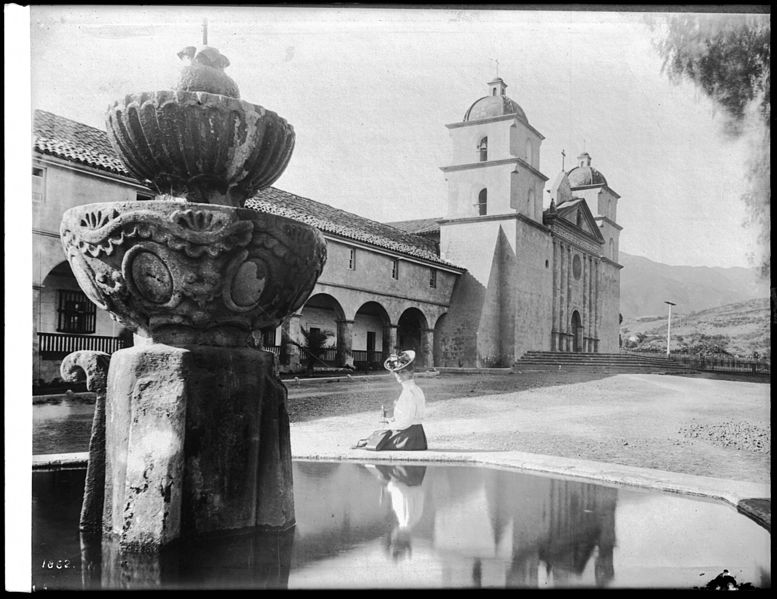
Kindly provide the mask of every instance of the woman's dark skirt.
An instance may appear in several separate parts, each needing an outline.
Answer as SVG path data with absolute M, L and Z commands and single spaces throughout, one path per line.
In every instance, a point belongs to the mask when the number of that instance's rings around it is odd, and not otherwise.
M 427 441 L 422 424 L 416 424 L 404 429 L 394 430 L 381 430 L 373 432 L 370 437 L 359 441 L 355 447 L 375 451 L 394 450 L 415 451 L 427 449 Z

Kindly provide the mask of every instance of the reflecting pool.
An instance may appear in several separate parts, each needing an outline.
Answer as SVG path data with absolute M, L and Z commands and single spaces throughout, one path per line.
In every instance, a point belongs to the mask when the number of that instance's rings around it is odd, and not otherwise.
M 286 533 L 255 533 L 186 541 L 159 556 L 119 555 L 112 544 L 79 537 L 77 526 L 85 470 L 36 471 L 33 475 L 33 584 L 36 589 L 127 588 L 267 588 L 510 587 L 533 588 L 568 587 L 702 587 L 726 568 L 736 580 L 761 588 L 770 587 L 770 533 L 727 505 L 679 496 L 650 493 L 477 466 L 295 461 L 293 474 L 297 526 Z

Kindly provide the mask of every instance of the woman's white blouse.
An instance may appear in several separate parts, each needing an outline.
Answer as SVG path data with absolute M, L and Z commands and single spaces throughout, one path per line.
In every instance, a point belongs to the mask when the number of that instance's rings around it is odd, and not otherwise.
M 423 421 L 425 406 L 425 396 L 420 387 L 419 388 L 413 379 L 402 382 L 402 391 L 399 397 L 394 404 L 394 418 L 391 424 L 391 429 L 403 429 L 415 424 L 419 424 Z

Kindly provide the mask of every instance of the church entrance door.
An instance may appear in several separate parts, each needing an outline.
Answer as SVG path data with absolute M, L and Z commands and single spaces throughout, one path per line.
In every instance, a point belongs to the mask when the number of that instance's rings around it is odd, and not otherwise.
M 572 315 L 571 324 L 571 328 L 573 335 L 573 352 L 581 352 L 583 348 L 582 337 L 583 328 L 581 323 L 581 319 L 579 313 L 575 310 Z

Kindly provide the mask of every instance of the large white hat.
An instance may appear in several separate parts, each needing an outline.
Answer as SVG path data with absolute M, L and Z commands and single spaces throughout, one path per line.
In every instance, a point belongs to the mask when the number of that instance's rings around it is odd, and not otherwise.
M 416 355 L 413 350 L 406 350 L 396 354 L 392 354 L 384 363 L 384 368 L 392 372 L 395 372 L 404 369 L 414 361 Z

